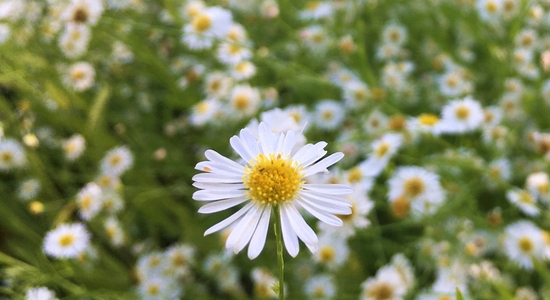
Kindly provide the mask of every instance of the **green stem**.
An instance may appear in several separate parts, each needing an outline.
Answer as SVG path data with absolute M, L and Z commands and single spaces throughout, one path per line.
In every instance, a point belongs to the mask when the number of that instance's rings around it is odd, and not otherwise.
M 275 205 L 274 210 L 275 220 L 274 227 L 277 246 L 277 257 L 279 273 L 279 279 L 278 292 L 280 300 L 284 300 L 284 267 L 283 246 L 282 233 L 280 213 L 280 207 Z

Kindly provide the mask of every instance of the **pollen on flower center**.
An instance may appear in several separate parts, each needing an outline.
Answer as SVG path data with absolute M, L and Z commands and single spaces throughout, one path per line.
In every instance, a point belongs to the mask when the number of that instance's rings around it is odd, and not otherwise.
M 248 190 L 247 194 L 252 200 L 265 204 L 271 204 L 273 205 L 289 201 L 295 198 L 303 183 L 302 176 L 303 178 L 302 167 L 299 167 L 297 162 L 287 157 L 283 158 L 282 154 L 270 154 L 267 156 L 263 154 L 258 154 L 249 164 L 244 170 L 243 181 L 244 185 Z
M 212 20 L 208 15 L 204 14 L 200 14 L 194 18 L 192 24 L 196 31 L 203 32 L 207 30 L 211 27 L 212 21 Z
M 59 244 L 64 247 L 70 246 L 74 241 L 74 236 L 70 234 L 68 234 L 61 236 L 59 239 Z
M 529 237 L 523 236 L 518 241 L 518 246 L 521 251 L 526 253 L 530 253 L 533 249 L 534 247 L 533 243 Z
M 439 120 L 437 116 L 430 114 L 421 114 L 418 119 L 421 124 L 426 125 L 432 126 L 436 124 Z
M 377 285 L 371 290 L 368 293 L 369 298 L 382 300 L 383 299 L 391 299 L 393 296 L 393 288 L 387 284 L 385 283 L 381 283 Z
M 12 161 L 13 155 L 9 152 L 3 152 L 1 155 L 1 161 L 8 163 Z
M 418 177 L 414 177 L 410 178 L 404 182 L 404 190 L 405 194 L 411 197 L 415 197 L 423 193 L 425 188 L 424 183 L 422 179 Z
M 462 105 L 458 107 L 455 112 L 458 119 L 463 120 L 467 119 L 469 115 L 469 111 L 468 107 Z

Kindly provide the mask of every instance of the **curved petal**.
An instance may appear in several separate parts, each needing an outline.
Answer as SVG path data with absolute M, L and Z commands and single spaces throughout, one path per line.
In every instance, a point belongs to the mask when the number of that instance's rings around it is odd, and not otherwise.
M 245 190 L 224 190 L 220 191 L 212 190 L 199 190 L 194 193 L 192 197 L 194 200 L 201 201 L 210 201 L 227 199 L 237 197 L 244 196 L 245 194 Z
M 235 253 L 238 253 L 248 243 L 256 228 L 257 224 L 259 220 L 259 217 L 262 212 L 262 207 L 254 202 L 254 205 L 243 217 L 232 230 L 228 237 L 225 245 L 227 249 L 233 248 Z M 238 249 L 242 244 L 242 248 L 238 250 Z
M 259 125 L 259 136 L 260 144 L 262 151 L 262 153 L 266 154 L 273 153 L 276 151 L 277 142 L 277 138 L 274 133 L 270 131 L 267 125 L 263 122 L 262 121 Z
M 260 147 L 259 146 L 259 142 L 252 132 L 248 129 L 244 130 L 241 130 L 241 139 L 243 143 L 243 145 L 247 148 L 249 153 L 254 157 L 261 153 Z
M 322 210 L 316 208 L 305 201 L 304 201 L 300 199 L 296 201 L 299 205 L 300 205 L 308 212 L 321 221 L 330 225 L 335 226 L 341 226 L 344 222 L 339 218 L 334 215 Z
M 234 136 L 230 138 L 230 144 L 237 154 L 243 158 L 246 162 L 250 162 L 254 156 L 252 153 L 250 153 L 248 148 L 244 146 L 242 140 L 238 136 Z
M 310 190 L 303 190 L 298 192 L 298 197 L 307 197 L 313 201 L 316 202 L 327 203 L 331 204 L 331 203 L 336 205 L 343 206 L 351 207 L 352 203 L 341 195 L 332 195 L 320 193 Z
M 287 204 L 282 206 L 281 212 L 286 214 L 288 219 L 294 231 L 297 235 L 306 245 L 312 252 L 316 251 L 318 239 L 315 233 L 311 228 L 305 221 L 296 208 L 293 204 Z
M 242 197 L 237 197 L 224 200 L 217 201 L 209 203 L 200 207 L 198 211 L 199 213 L 208 214 L 216 212 L 222 211 L 235 206 L 244 202 L 248 200 L 248 196 L 244 196 Z
M 291 222 L 286 211 L 285 206 L 279 206 L 280 211 L 281 223 L 281 228 L 283 240 L 285 247 L 287 251 L 292 257 L 296 257 L 299 251 L 299 245 L 298 238 L 295 232 L 292 227 Z
M 323 149 L 328 144 L 322 141 L 315 144 L 310 146 L 304 151 L 301 150 L 305 148 L 305 146 L 296 153 L 293 158 L 299 162 L 299 164 L 305 167 L 316 161 L 322 157 L 328 152 Z
M 304 170 L 304 177 L 305 177 L 321 172 L 328 172 L 327 168 L 340 160 L 344 157 L 344 154 L 340 152 L 336 152 L 329 156 L 314 164 L 310 167 Z
M 263 249 L 265 245 L 269 224 L 271 212 L 271 205 L 267 205 L 264 209 L 256 229 L 253 236 L 252 236 L 248 250 L 248 256 L 250 259 L 254 259 L 260 254 Z
M 231 184 L 225 183 L 224 183 L 202 182 L 194 182 L 192 185 L 197 188 L 202 189 L 219 190 L 217 191 L 225 190 L 223 191 L 236 190 L 243 190 L 245 189 L 244 184 L 240 183 L 229 183 Z
M 205 231 L 204 236 L 205 234 L 205 236 L 223 229 L 230 225 L 239 219 L 246 213 L 254 206 L 254 203 L 249 203 L 243 207 L 235 213 L 229 217 L 214 225 Z
M 310 190 L 315 192 L 327 194 L 332 195 L 342 195 L 351 194 L 353 191 L 351 187 L 347 185 L 343 184 L 303 184 L 302 187 L 303 189 Z
M 296 133 L 293 131 L 291 130 L 286 133 L 286 134 L 281 148 L 279 152 L 281 152 L 285 154 L 286 155 L 290 155 L 293 148 L 296 143 Z
M 221 175 L 209 173 L 200 173 L 193 176 L 192 180 L 196 182 L 215 183 L 241 183 L 243 182 L 242 177 L 242 175 L 223 176 Z
M 223 166 L 225 166 L 229 169 L 233 170 L 236 172 L 243 172 L 244 167 L 238 163 L 224 156 L 213 150 L 210 149 L 205 152 L 205 157 L 209 160 L 213 162 L 217 163 Z
M 295 201 L 302 201 L 312 206 L 318 210 L 324 211 L 328 213 L 335 214 L 347 215 L 352 213 L 351 205 L 344 205 L 337 203 L 327 201 L 323 202 L 316 201 L 316 200 L 308 196 L 306 192 L 298 196 L 300 197 Z

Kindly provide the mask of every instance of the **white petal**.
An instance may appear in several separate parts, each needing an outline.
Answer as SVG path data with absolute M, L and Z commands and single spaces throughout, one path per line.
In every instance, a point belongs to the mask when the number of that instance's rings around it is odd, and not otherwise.
M 201 201 L 208 201 L 219 200 L 237 197 L 244 196 L 246 191 L 242 190 L 231 190 L 227 191 L 205 190 L 199 190 L 194 193 L 192 197 L 194 200 Z
M 200 213 L 207 214 L 222 211 L 235 206 L 248 200 L 248 197 L 244 196 L 240 197 L 232 198 L 229 199 L 212 202 L 205 205 L 199 208 L 198 212 Z
M 250 202 L 235 213 L 229 217 L 207 229 L 204 234 L 205 236 L 212 233 L 216 232 L 225 228 L 240 218 L 251 209 L 254 205 L 254 203 Z
M 260 254 L 264 247 L 269 226 L 269 222 L 271 213 L 271 205 L 267 205 L 264 209 L 255 232 L 251 239 L 250 244 L 248 250 L 248 256 L 251 260 L 255 258 Z
M 227 166 L 223 166 L 218 163 L 213 162 L 209 161 L 203 161 L 196 164 L 195 169 L 200 171 L 204 171 L 212 174 L 216 174 L 226 176 L 231 176 L 237 174 L 243 174 L 244 170 L 237 172 L 231 169 L 227 168 Z
M 283 133 L 277 135 L 277 139 L 275 152 L 277 153 L 281 153 L 282 151 L 283 144 L 284 142 L 285 134 L 281 134 Z
M 252 132 L 250 130 L 246 129 L 247 130 L 241 130 L 241 138 L 243 142 L 243 145 L 248 149 L 248 153 L 249 153 L 254 157 L 261 153 L 259 146 L 259 142 Z
M 289 218 L 282 205 L 278 207 L 280 210 L 281 224 L 281 228 L 283 239 L 284 245 L 288 252 L 292 257 L 296 257 L 299 251 L 299 245 L 297 236 L 291 225 Z
M 316 161 L 322 157 L 328 152 L 323 149 L 328 144 L 325 142 L 319 142 L 309 147 L 303 152 L 301 148 L 294 156 L 293 159 L 298 160 L 299 164 L 305 167 Z
M 283 153 L 289 156 L 296 142 L 296 133 L 290 129 L 285 136 L 281 151 Z
M 303 183 L 302 188 L 306 190 L 310 190 L 316 192 L 323 193 L 331 195 L 342 195 L 351 194 L 353 191 L 351 187 L 347 185 L 341 184 L 304 184 Z
M 225 176 L 217 174 L 209 173 L 200 173 L 193 176 L 192 180 L 196 182 L 200 182 L 225 183 L 243 183 L 242 176 L 243 175 L 239 175 Z
M 237 154 L 243 158 L 246 162 L 250 162 L 254 156 L 252 153 L 250 153 L 248 148 L 244 146 L 242 141 L 238 136 L 234 136 L 230 138 L 230 144 Z
M 321 172 L 328 172 L 327 168 L 340 160 L 344 157 L 344 154 L 340 152 L 336 152 L 329 156 L 314 164 L 310 167 L 306 169 L 305 168 L 305 172 L 304 177 L 305 177 Z
M 323 193 L 320 193 L 309 190 L 301 190 L 298 195 L 299 197 L 303 197 L 305 195 L 309 198 L 316 202 L 329 203 L 334 203 L 335 205 L 351 207 L 352 206 L 351 202 L 342 196 L 340 195 L 331 195 Z
M 270 130 L 267 125 L 263 122 L 259 124 L 259 137 L 261 148 L 261 149 L 264 154 L 275 153 L 276 149 L 277 136 L 272 132 Z
M 341 226 L 344 222 L 339 218 L 331 214 L 324 211 L 318 209 L 314 207 L 308 203 L 304 201 L 297 200 L 296 202 L 300 205 L 307 211 L 318 219 L 330 225 L 335 226 Z
M 298 236 L 306 245 L 311 250 L 312 248 L 315 249 L 318 241 L 317 237 L 315 233 L 311 228 L 305 221 L 293 204 L 280 205 L 284 209 L 281 209 L 282 213 L 286 213 L 289 220 L 294 231 Z
M 244 184 L 240 183 L 223 183 L 201 182 L 194 182 L 192 185 L 197 188 L 201 189 L 210 190 L 218 190 L 218 191 L 222 190 L 226 191 L 231 190 L 241 190 L 245 189 Z
M 313 198 L 309 197 L 306 193 L 302 193 L 304 194 L 299 195 L 299 201 L 303 201 L 317 209 L 324 211 L 328 213 L 335 214 L 348 215 L 352 213 L 351 207 L 347 205 L 342 205 L 338 203 L 328 202 L 321 202 L 317 201 Z
M 243 173 L 243 171 L 244 167 L 238 163 L 224 156 L 213 150 L 207 150 L 205 153 L 205 157 L 209 160 L 215 163 L 237 172 Z
M 242 244 L 246 245 L 250 239 L 253 233 L 256 228 L 259 217 L 262 211 L 261 208 L 263 207 L 254 202 L 254 205 L 243 217 L 232 230 L 228 237 L 225 245 L 227 249 L 234 248 L 236 254 L 238 252 L 237 250 L 238 244 Z

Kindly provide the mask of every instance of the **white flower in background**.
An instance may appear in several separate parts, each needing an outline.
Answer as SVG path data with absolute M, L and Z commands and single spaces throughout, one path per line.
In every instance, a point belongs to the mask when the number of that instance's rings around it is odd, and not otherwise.
M 26 292 L 25 296 L 25 300 L 56 300 L 58 299 L 53 291 L 52 291 L 45 287 L 36 287 L 32 288 L 29 288 Z
M 222 104 L 216 99 L 206 99 L 208 100 L 203 100 L 198 103 L 192 107 L 192 111 L 189 120 L 192 125 L 197 126 L 202 126 L 206 124 L 215 121 L 222 113 L 223 115 L 222 108 Z
M 71 23 L 82 24 L 86 24 L 95 25 L 103 12 L 103 5 L 101 0 L 72 0 L 63 13 L 62 18 L 66 21 Z
M 120 212 L 124 207 L 124 201 L 120 195 L 116 192 L 112 190 L 107 190 L 102 192 L 102 199 L 101 201 L 103 205 L 103 209 L 108 212 L 108 213 L 113 214 Z
M 331 3 L 320 1 L 308 1 L 305 8 L 300 12 L 300 18 L 308 20 L 316 20 L 324 18 L 331 16 L 334 10 Z
M 191 1 L 186 1 L 182 6 L 180 10 L 180 13 L 183 18 L 183 19 L 187 20 L 191 19 L 196 16 L 202 11 L 206 8 L 206 6 L 204 2 L 200 0 L 189 0 Z
M 233 42 L 225 42 L 220 44 L 217 53 L 217 57 L 219 61 L 225 64 L 231 65 L 235 65 L 244 60 L 248 60 L 252 57 L 252 53 L 248 47 L 244 44 L 240 44 Z
M 81 56 L 86 52 L 88 48 L 88 44 L 91 37 L 91 31 L 89 26 L 82 24 L 78 24 L 70 23 L 65 26 L 65 29 L 59 39 L 59 47 L 63 53 L 67 58 L 77 58 Z
M 389 24 L 383 29 L 382 34 L 382 44 L 389 44 L 394 45 L 400 47 L 407 41 L 408 37 L 407 29 L 403 26 L 398 24 Z
M 277 280 L 267 269 L 259 268 L 254 268 L 252 271 L 252 277 L 254 285 L 254 294 L 258 299 L 277 298 L 278 296 L 272 288 L 277 281 Z
M 529 221 L 518 221 L 518 222 L 508 225 L 505 230 L 504 250 L 511 261 L 515 262 L 525 269 L 533 269 L 533 260 L 542 258 L 544 254 L 544 249 L 545 245 L 542 233 L 539 228 Z
M 16 140 L 8 138 L 0 139 L 0 171 L 8 171 L 14 168 L 18 168 L 24 166 L 26 163 L 26 159 L 24 150 L 22 146 Z
M 203 88 L 206 95 L 208 99 L 219 99 L 223 98 L 228 97 L 231 88 L 233 84 L 233 78 L 221 72 L 212 72 L 207 75 L 205 79 L 205 83 Z
M 344 102 L 347 108 L 357 108 L 365 106 L 370 95 L 370 92 L 367 85 L 362 82 L 354 82 L 349 84 L 343 88 L 343 96 Z
M 338 184 L 309 184 L 304 182 L 308 177 L 321 172 L 328 172 L 327 168 L 343 158 L 343 153 L 335 153 L 323 159 L 326 143 L 308 144 L 302 147 L 297 152 L 293 151 L 296 141 L 296 134 L 293 130 L 286 133 L 275 133 L 264 123 L 260 123 L 257 138 L 248 128 L 242 129 L 239 136 L 233 136 L 230 141 L 232 147 L 244 161 L 244 165 L 233 161 L 212 150 L 206 150 L 205 155 L 208 160 L 198 163 L 195 168 L 206 173 L 197 174 L 193 178 L 195 187 L 201 189 L 193 194 L 194 200 L 210 202 L 199 209 L 199 213 L 212 213 L 229 209 L 242 203 L 247 204 L 228 218 L 208 229 L 205 234 L 213 233 L 236 223 L 226 241 L 226 247 L 237 253 L 250 243 L 247 256 L 252 259 L 258 256 L 264 247 L 272 208 L 280 209 L 282 233 L 285 246 L 289 254 L 294 257 L 299 253 L 298 237 L 312 252 L 316 252 L 318 240 L 315 233 L 304 220 L 297 209 L 303 208 L 321 221 L 337 226 L 343 223 L 335 214 L 351 214 L 350 204 L 343 196 L 352 192 L 349 186 Z
M 481 18 L 482 19 L 491 23 L 495 23 L 500 20 L 502 13 L 502 0 L 477 0 L 476 7 Z
M 83 220 L 89 220 L 93 218 L 100 211 L 102 207 L 102 191 L 100 187 L 92 182 L 87 184 L 84 188 L 80 190 L 76 197 L 76 202 L 79 209 L 79 214 Z
M 82 91 L 86 90 L 90 88 L 94 85 L 95 81 L 95 71 L 93 67 L 90 63 L 84 62 L 79 62 L 70 66 L 67 71 L 63 76 L 63 80 L 66 85 L 71 88 L 77 91 Z
M 365 300 L 398 300 L 402 299 L 408 289 L 403 283 L 399 274 L 394 267 L 387 265 L 378 270 L 375 277 L 368 278 L 361 285 L 362 290 L 360 299 Z
M 110 174 L 116 176 L 120 176 L 133 165 L 133 156 L 129 149 L 125 146 L 120 146 L 111 150 L 105 155 L 101 161 L 101 172 L 105 174 Z
M 329 130 L 334 129 L 340 125 L 343 121 L 345 116 L 345 112 L 344 108 L 342 104 L 334 100 L 322 100 L 316 103 L 315 109 L 314 118 L 315 123 L 319 128 Z
M 318 251 L 314 254 L 314 258 L 317 263 L 326 267 L 331 270 L 335 270 L 339 268 L 347 259 L 349 252 L 349 248 L 346 242 L 346 237 L 333 232 L 325 232 L 319 236 Z
M 371 144 L 372 152 L 364 163 L 363 170 L 370 172 L 364 175 L 374 177 L 378 175 L 384 169 L 391 158 L 398 150 L 402 143 L 402 135 L 395 133 L 385 133 L 382 137 L 375 141 Z
M 237 117 L 249 116 L 254 114 L 259 110 L 261 100 L 259 90 L 246 84 L 247 85 L 241 85 L 235 86 L 233 90 L 229 99 L 229 103 L 231 110 L 235 113 Z
M 169 247 L 166 251 L 166 255 L 168 259 L 169 263 L 169 269 L 179 276 L 182 275 L 186 275 L 190 271 L 189 267 L 194 265 L 196 261 L 196 249 L 189 244 L 176 244 Z
M 225 37 L 235 43 L 245 43 L 247 40 L 247 34 L 245 29 L 242 25 L 235 23 L 233 23 L 230 27 Z
M 316 275 L 316 276 L 309 278 L 305 284 L 304 287 L 305 294 L 308 295 L 308 299 L 321 299 L 325 300 L 332 299 L 336 296 L 336 287 L 333 278 L 329 275 Z
M 256 68 L 254 64 L 249 61 L 244 60 L 246 61 L 241 61 L 232 66 L 230 72 L 232 77 L 237 80 L 245 80 L 249 79 L 255 75 L 256 73 Z
M 506 197 L 510 202 L 521 210 L 521 211 L 530 216 L 537 216 L 540 212 L 536 202 L 536 196 L 527 190 L 523 190 L 518 188 L 514 188 L 506 193 Z
M 483 121 L 484 117 L 483 110 L 479 102 L 469 97 L 451 101 L 442 108 L 442 119 L 440 123 L 440 130 L 445 133 L 463 133 L 477 129 Z
M 117 247 L 121 247 L 125 242 L 125 235 L 119 221 L 114 217 L 109 217 L 104 223 L 104 227 L 105 233 L 109 239 L 110 243 L 114 246 Z
M 70 161 L 73 161 L 80 157 L 82 153 L 85 149 L 85 140 L 82 135 L 76 134 L 67 139 L 62 142 L 62 148 L 63 148 L 66 159 Z
M 24 181 L 20 183 L 18 190 L 18 195 L 20 199 L 25 200 L 30 200 L 36 197 L 40 191 L 41 187 L 41 184 L 39 180 L 35 178 L 31 178 Z
M 181 40 L 192 50 L 198 50 L 211 48 L 215 40 L 224 37 L 227 33 L 232 23 L 232 16 L 231 12 L 220 7 L 210 7 L 198 10 L 191 18 L 190 23 L 184 26 L 184 33 Z
M 43 245 L 45 254 L 57 258 L 75 258 L 86 250 L 89 246 L 90 235 L 83 224 L 77 223 L 73 224 L 62 224 L 53 230 L 48 232 L 45 237 Z
M 138 290 L 141 299 L 147 300 L 160 299 L 179 299 L 183 293 L 183 291 L 179 283 L 175 277 L 162 276 L 158 274 L 154 274 L 156 275 L 149 276 L 139 283 Z
M 2 44 L 6 42 L 9 38 L 11 35 L 11 29 L 9 25 L 5 24 L 0 24 L 0 44 Z
M 418 117 L 414 117 L 408 120 L 407 124 L 407 128 L 410 128 L 410 131 L 414 133 L 430 133 L 435 135 L 439 134 L 438 125 L 440 121 L 439 117 L 437 115 L 426 113 L 422 113 Z
M 490 107 L 486 107 L 483 112 L 484 112 L 484 117 L 482 125 L 485 127 L 490 127 L 497 126 L 501 121 L 503 117 L 503 113 L 501 107 L 491 106 Z
M 116 190 L 121 184 L 120 178 L 117 176 L 107 173 L 103 174 L 101 174 L 97 177 L 96 177 L 94 181 L 102 190 L 103 191 Z
M 548 174 L 544 172 L 536 172 L 529 175 L 526 180 L 526 185 L 527 189 L 534 195 L 538 197 L 542 200 L 546 202 L 550 199 L 550 180 Z

